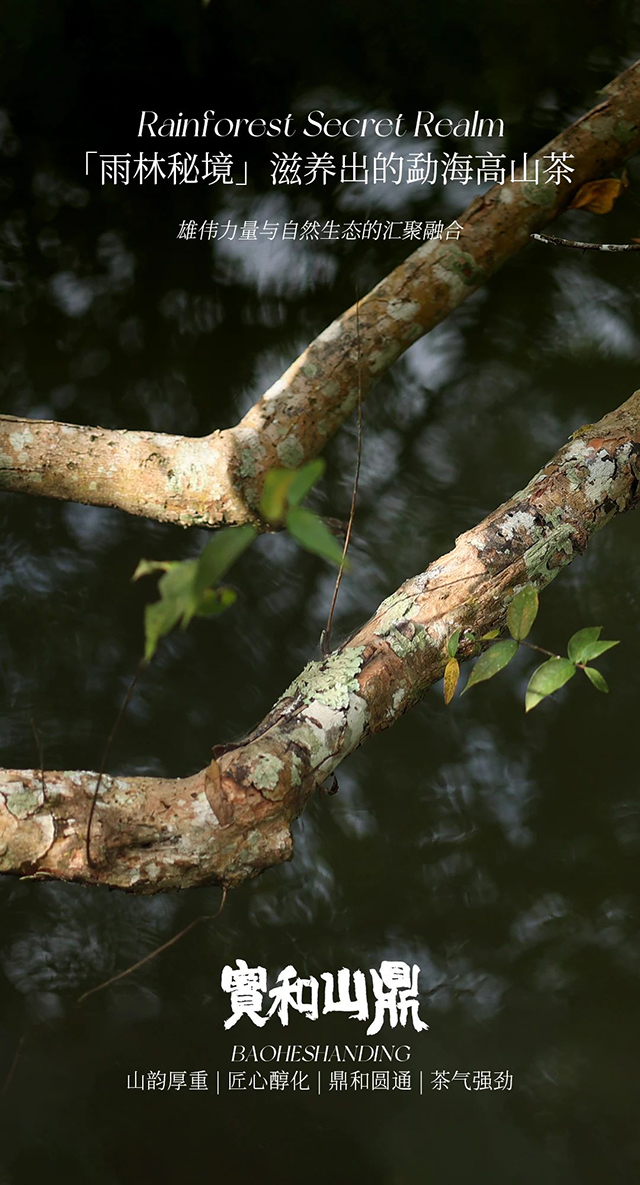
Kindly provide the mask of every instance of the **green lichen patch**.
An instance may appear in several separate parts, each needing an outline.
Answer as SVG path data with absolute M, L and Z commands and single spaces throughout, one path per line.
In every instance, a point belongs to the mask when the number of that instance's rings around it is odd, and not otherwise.
M 563 553 L 567 556 L 567 560 L 573 555 L 574 549 L 572 524 L 562 523 L 555 527 L 542 539 L 533 544 L 524 554 L 524 563 L 530 582 L 542 587 L 550 581 L 563 564 L 557 564 L 550 568 L 549 562 Z
M 364 647 L 348 647 L 342 651 L 338 651 L 319 661 L 309 663 L 284 694 L 284 698 L 302 696 L 306 703 L 317 701 L 335 709 L 344 709 L 348 707 L 351 693 L 360 690 L 357 676 L 362 668 Z
M 309 757 L 309 766 L 312 770 L 321 764 L 329 754 L 322 731 L 303 720 L 296 726 L 295 737 L 296 744 L 300 745 L 308 751 Z M 292 784 L 297 785 L 294 781 L 292 776 Z
M 428 639 L 426 628 L 419 623 L 407 621 L 400 623 L 401 629 L 395 623 L 381 631 L 377 630 L 377 635 L 385 640 L 397 656 L 404 659 L 417 651 L 425 649 Z
M 377 612 L 377 628 L 376 633 L 381 637 L 386 630 L 400 620 L 410 617 L 416 606 L 415 598 L 403 586 L 397 591 L 382 602 Z
M 17 454 L 23 459 L 23 455 L 29 445 L 33 442 L 34 438 L 33 434 L 27 426 L 26 428 L 12 432 L 9 436 L 10 443 L 14 448 Z
M 473 256 L 459 248 L 452 248 L 446 266 L 460 278 L 464 284 L 470 287 L 477 287 L 486 281 L 486 273 L 476 262 Z
M 301 771 L 303 764 L 299 756 L 292 754 L 290 758 L 291 763 L 290 776 L 291 786 L 295 788 L 299 787 L 301 783 Z
M 584 485 L 588 499 L 593 503 L 598 503 L 610 496 L 616 472 L 616 462 L 604 448 L 596 449 L 583 438 L 579 436 L 573 439 L 567 449 L 566 456 L 569 461 L 575 460 L 578 464 L 567 466 L 566 471 L 571 486 Z
M 555 528 L 560 527 L 564 522 L 565 508 L 561 505 L 551 508 L 545 515 L 545 522 Z
M 540 184 L 533 182 L 523 185 L 523 192 L 528 201 L 535 205 L 547 208 L 554 207 L 556 200 L 555 186 L 545 184 Z
M 266 455 L 266 449 L 256 440 L 252 440 L 244 443 L 241 449 L 238 466 L 238 473 L 240 477 L 249 478 L 253 477 L 260 468 L 263 460 Z
M 22 783 L 15 783 L 8 786 L 4 792 L 4 795 L 8 810 L 15 818 L 26 819 L 34 813 L 43 802 L 42 791 L 37 793 L 30 790 Z
M 254 786 L 260 790 L 273 790 L 277 787 L 283 767 L 283 761 L 274 755 L 265 753 L 259 756 L 253 764 L 251 772 L 251 780 Z
M 379 348 L 374 348 L 369 352 L 367 363 L 369 371 L 372 375 L 376 374 L 385 369 L 392 363 L 401 351 L 401 347 L 399 343 L 395 341 L 384 342 Z
M 624 146 L 632 142 L 638 135 L 638 126 L 622 119 L 615 123 L 614 128 L 614 134 L 619 143 Z
M 289 468 L 295 468 L 303 463 L 304 457 L 304 450 L 299 440 L 293 435 L 289 435 L 282 440 L 278 445 L 276 451 L 279 459 L 283 465 Z

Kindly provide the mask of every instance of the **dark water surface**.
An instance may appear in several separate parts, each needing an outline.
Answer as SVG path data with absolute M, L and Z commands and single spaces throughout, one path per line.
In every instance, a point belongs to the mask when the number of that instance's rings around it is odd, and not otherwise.
M 563 1183 L 637 1180 L 640 803 L 637 738 L 640 576 L 637 515 L 613 522 L 543 596 L 535 640 L 557 650 L 579 626 L 595 624 L 623 643 L 600 663 L 613 691 L 605 698 L 578 681 L 525 718 L 522 697 L 532 663 L 520 658 L 493 683 L 444 709 L 441 689 L 344 763 L 338 796 L 315 800 L 295 827 L 295 859 L 231 895 L 219 924 L 199 927 L 178 946 L 78 1010 L 76 996 L 147 953 L 220 899 L 215 888 L 148 900 L 71 886 L 4 879 L 1 889 L 0 1075 L 6 1075 L 22 1033 L 27 1036 L 1 1111 L 0 1185 L 164 1182 L 222 1175 L 240 1181 L 323 1181 Z M 83 151 L 133 151 L 139 108 L 271 116 L 291 110 L 484 112 L 505 118 L 508 157 L 537 148 L 594 102 L 595 92 L 637 55 L 637 6 L 620 3 L 467 4 L 326 4 L 304 12 L 288 4 L 148 2 L 130 6 L 22 1 L 4 17 L 2 411 L 18 415 L 198 435 L 232 424 L 314 335 L 407 254 L 400 243 L 214 244 L 176 240 L 181 219 L 394 217 L 449 220 L 470 201 L 470 188 L 344 192 L 339 188 L 273 191 L 269 181 L 270 142 L 255 141 L 247 189 L 87 186 Z M 337 629 L 348 632 L 388 594 L 525 482 L 574 429 L 626 400 L 638 384 L 638 256 L 565 253 L 533 245 L 401 360 L 366 403 L 362 485 L 352 571 L 343 586 Z M 5 495 L 1 500 L 1 763 L 22 768 L 38 764 L 30 718 L 36 720 L 48 768 L 94 768 L 141 649 L 142 608 L 150 591 L 129 581 L 139 557 L 178 558 L 196 554 L 207 537 L 105 510 Z M 203 768 L 214 743 L 240 736 L 261 717 L 317 648 L 334 581 L 329 567 L 278 537 L 262 538 L 233 570 L 239 603 L 221 623 L 200 622 L 166 641 L 137 692 L 110 759 L 113 771 L 178 776 Z M 144 1093 L 125 1090 L 134 1069 L 228 1071 L 232 1042 L 362 1042 L 365 1029 L 340 1017 L 224 1033 L 220 968 L 240 957 L 275 974 L 290 962 L 305 976 L 403 958 L 421 965 L 422 1011 L 431 1031 L 411 1037 L 413 1071 L 511 1070 L 514 1090 L 368 1093 Z M 631 165 L 632 186 L 607 218 L 570 212 L 558 224 L 559 233 L 613 242 L 640 235 L 639 171 Z M 355 453 L 352 423 L 328 449 L 329 468 L 315 505 L 329 516 L 347 517 Z

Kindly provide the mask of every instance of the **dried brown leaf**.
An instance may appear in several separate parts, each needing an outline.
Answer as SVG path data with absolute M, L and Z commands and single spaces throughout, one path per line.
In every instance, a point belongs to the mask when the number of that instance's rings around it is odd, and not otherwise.
M 625 170 L 620 180 L 613 177 L 585 183 L 578 191 L 568 208 L 579 209 L 598 214 L 602 214 L 610 212 L 619 196 L 629 184 Z
M 228 826 L 233 820 L 233 812 L 230 804 L 223 792 L 219 768 L 216 760 L 214 758 L 205 772 L 204 785 L 205 794 L 212 809 L 221 826 Z

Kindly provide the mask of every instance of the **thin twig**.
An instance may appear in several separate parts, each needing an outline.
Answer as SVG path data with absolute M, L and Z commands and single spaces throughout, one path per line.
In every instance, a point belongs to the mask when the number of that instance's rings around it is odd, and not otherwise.
M 43 797 L 44 800 L 46 800 L 44 767 L 43 751 L 38 731 L 33 717 L 31 717 L 31 725 L 38 753 L 38 758 L 41 777 L 41 782 Z
M 90 868 L 96 868 L 97 864 L 92 858 L 90 848 L 92 822 L 103 777 L 109 753 L 125 711 L 129 703 L 138 680 L 147 664 L 147 659 L 142 657 L 127 690 L 106 743 L 88 816 L 86 839 L 86 855 L 87 863 Z
M 640 250 L 640 243 L 618 243 L 610 244 L 576 241 L 538 233 L 531 233 L 530 238 L 543 243 L 553 245 L 583 250 L 592 250 L 604 252 L 617 252 L 636 251 Z
M 26 1038 L 26 1033 L 23 1033 L 17 1046 L 15 1054 L 0 1093 L 0 1100 L 4 1100 L 7 1094 L 18 1063 L 20 1059 Z
M 355 514 L 360 474 L 362 449 L 362 381 L 360 327 L 359 312 L 360 300 L 357 294 L 356 305 L 357 370 L 358 383 L 357 455 L 349 518 L 344 543 L 341 562 L 336 579 L 326 625 L 321 638 L 321 648 L 323 656 L 327 655 L 331 648 L 331 635 L 334 612 L 345 567 L 347 555 L 350 544 Z
M 91 996 L 106 988 L 116 982 L 128 976 L 146 964 L 160 954 L 175 944 L 197 925 L 204 921 L 213 921 L 219 917 L 226 903 L 228 888 L 224 885 L 221 903 L 217 911 L 212 915 L 202 915 L 192 921 L 177 934 L 137 962 L 81 995 L 76 1002 L 78 1006 Z
M 546 655 L 552 658 L 559 658 L 560 656 L 536 644 L 521 639 L 520 644 Z

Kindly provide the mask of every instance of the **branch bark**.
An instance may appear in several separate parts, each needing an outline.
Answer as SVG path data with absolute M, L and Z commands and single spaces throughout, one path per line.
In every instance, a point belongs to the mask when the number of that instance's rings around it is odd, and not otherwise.
M 357 312 L 354 305 L 322 332 L 236 426 L 198 439 L 147 432 L 130 432 L 0 417 L 0 488 L 118 508 L 162 521 L 209 527 L 250 522 L 263 527 L 256 512 L 265 471 L 276 465 L 294 467 L 319 454 L 356 405 L 358 397 Z M 510 181 L 475 199 L 458 219 L 466 230 L 463 242 L 433 240 L 420 247 L 358 303 L 363 396 L 406 349 L 446 317 L 485 282 L 538 231 L 560 214 L 584 182 L 608 174 L 640 150 L 640 63 L 636 63 L 603 89 L 604 100 L 530 158 L 541 161 L 552 152 L 568 154 L 575 169 L 569 185 Z
M 541 590 L 586 547 L 597 529 L 640 500 L 640 390 L 621 407 L 576 433 L 521 491 L 457 540 L 455 548 L 389 596 L 356 635 L 326 658 L 309 664 L 253 733 L 198 773 L 182 780 L 104 776 L 92 833 L 95 870 L 87 867 L 85 843 L 87 817 L 96 781 L 95 772 L 0 771 L 0 872 L 113 886 L 141 893 L 212 883 L 233 886 L 292 856 L 291 826 L 311 795 L 343 759 L 371 735 L 392 725 L 444 672 L 447 638 L 459 627 L 462 631 L 458 657 L 468 658 L 474 649 L 470 631 L 477 635 L 504 626 L 510 599 L 527 582 Z

